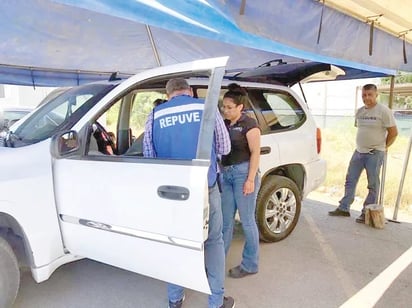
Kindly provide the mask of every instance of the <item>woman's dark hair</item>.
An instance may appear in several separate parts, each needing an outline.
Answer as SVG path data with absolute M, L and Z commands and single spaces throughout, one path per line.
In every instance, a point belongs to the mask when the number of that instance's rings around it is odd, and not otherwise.
M 223 99 L 228 98 L 232 99 L 235 105 L 239 106 L 239 105 L 243 104 L 244 109 L 246 107 L 244 106 L 249 106 L 249 103 L 246 89 L 242 88 L 241 86 L 236 83 L 232 83 L 228 85 L 228 91 L 224 94 Z

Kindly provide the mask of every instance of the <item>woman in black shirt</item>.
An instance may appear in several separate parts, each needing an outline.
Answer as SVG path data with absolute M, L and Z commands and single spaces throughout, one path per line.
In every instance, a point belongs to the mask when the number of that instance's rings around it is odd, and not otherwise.
M 236 209 L 238 210 L 245 238 L 241 264 L 229 270 L 229 276 L 235 278 L 240 278 L 258 272 L 259 244 L 259 234 L 255 219 L 256 199 L 260 184 L 260 179 L 258 170 L 260 155 L 260 129 L 255 119 L 251 118 L 242 112 L 248 101 L 247 93 L 238 84 L 230 84 L 228 93 L 227 91 L 223 98 L 223 113 L 226 125 L 229 131 L 231 142 L 231 152 L 227 155 L 222 156 L 221 162 L 223 166 L 221 182 L 222 192 L 223 234 L 226 256 L 230 247 L 232 240 Z

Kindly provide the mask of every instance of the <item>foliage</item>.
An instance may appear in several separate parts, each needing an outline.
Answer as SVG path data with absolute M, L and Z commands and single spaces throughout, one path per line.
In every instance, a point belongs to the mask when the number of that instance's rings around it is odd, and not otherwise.
M 166 99 L 166 97 L 158 92 L 141 92 L 136 94 L 134 101 L 132 112 L 131 121 L 131 126 L 133 131 L 140 132 L 144 130 L 144 126 L 146 122 L 147 118 L 149 114 L 153 108 L 153 102 L 158 98 Z
M 394 95 L 393 102 L 393 109 L 412 109 L 412 96 L 404 95 Z M 395 84 L 399 84 L 412 83 L 412 74 L 401 74 L 397 76 L 395 76 L 395 81 L 394 79 Z M 381 94 L 379 98 L 380 102 L 388 102 L 389 100 L 389 95 L 387 94 Z M 381 83 L 386 85 L 391 83 L 391 77 L 383 77 L 385 78 L 381 78 Z
M 412 74 L 401 74 L 396 76 L 395 77 L 395 84 L 412 83 Z M 381 83 L 384 84 L 390 84 L 391 82 L 391 77 L 382 77 L 381 79 Z
M 139 136 L 144 129 L 147 118 L 149 114 L 153 108 L 153 102 L 158 98 L 165 99 L 165 95 L 155 91 L 151 92 L 138 92 L 134 97 L 132 110 L 130 118 L 131 123 L 130 124 L 134 137 Z M 105 121 L 99 120 L 99 123 L 105 123 L 107 130 L 112 132 L 116 132 L 116 128 L 121 102 L 119 101 L 111 107 L 105 115 Z
M 407 110 L 412 109 L 412 96 L 409 96 L 395 95 L 393 99 L 393 106 L 392 108 L 396 110 L 400 109 L 401 110 Z M 389 100 L 389 94 L 380 94 L 379 101 L 380 102 L 382 103 L 390 101 Z

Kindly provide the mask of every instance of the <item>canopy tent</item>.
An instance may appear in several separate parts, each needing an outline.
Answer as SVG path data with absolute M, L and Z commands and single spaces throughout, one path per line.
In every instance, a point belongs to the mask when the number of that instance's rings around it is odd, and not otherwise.
M 229 68 L 237 66 L 252 67 L 273 59 L 274 55 L 268 52 L 246 48 L 151 26 L 142 23 L 90 11 L 45 0 L 35 0 L 29 1 L 18 0 L 14 1 L 0 1 L 0 10 L 2 14 L 0 32 L 0 83 L 48 86 L 74 85 L 108 77 L 113 71 L 127 76 L 149 68 L 203 58 L 227 55 L 231 56 Z
M 381 58 L 375 52 L 367 62 L 360 57 L 361 51 L 349 45 L 338 49 L 340 53 L 336 54 L 336 47 L 331 44 L 326 49 L 326 31 L 322 30 L 322 46 L 311 50 L 309 42 L 312 37 L 314 24 L 315 16 L 319 16 L 319 3 L 312 0 L 301 0 L 291 1 L 281 0 L 264 3 L 259 0 L 245 1 L 244 14 L 239 16 L 240 1 L 201 0 L 197 1 L 135 0 L 112 1 L 108 0 L 17 0 L 0 2 L 2 17 L 0 21 L 0 83 L 44 85 L 53 86 L 78 84 L 108 77 L 113 71 L 127 76 L 148 68 L 209 57 L 230 55 L 229 68 L 255 67 L 265 62 L 280 58 L 287 62 L 307 60 L 330 63 L 348 68 L 346 78 L 355 78 L 359 73 L 374 72 L 361 76 L 368 77 L 385 74 L 394 75 L 399 67 L 407 71 L 409 67 L 386 62 L 389 56 Z M 260 26 L 261 22 L 266 24 L 265 31 L 278 25 L 278 31 L 268 31 L 297 40 L 284 42 L 247 28 L 243 29 L 247 24 Z M 376 41 L 379 49 L 394 37 L 380 30 L 375 30 Z M 335 11 L 341 20 L 349 20 L 360 28 L 368 25 Z M 346 38 L 333 39 L 334 45 L 338 41 L 347 42 L 352 33 L 342 31 Z M 254 7 L 260 8 L 264 17 L 249 15 Z M 318 13 L 307 13 L 308 8 Z M 349 51 L 342 55 L 342 50 Z
M 319 62 L 327 62 L 359 68 L 372 67 L 389 68 L 395 70 L 412 70 L 412 64 L 406 65 L 402 56 L 403 40 L 379 29 L 381 24 L 380 20 L 374 22 L 375 30 L 372 35 L 376 51 L 368 54 L 370 31 L 369 21 L 374 21 L 370 3 L 389 2 L 382 0 L 343 1 L 321 0 L 279 0 L 275 1 L 253 0 L 207 0 L 192 1 L 184 0 L 172 2 L 167 0 L 128 0 L 118 3 L 108 0 L 56 0 L 56 1 L 120 17 L 171 29 L 248 47 L 255 48 Z M 393 26 L 395 32 L 400 26 L 412 28 L 411 16 L 404 12 L 412 12 L 406 5 L 392 5 L 384 13 L 391 12 L 391 16 L 381 16 L 386 28 Z M 342 7 L 354 13 L 363 8 L 362 4 L 370 10 L 363 9 L 362 13 L 366 15 L 363 22 L 334 9 Z M 407 44 L 405 49 L 406 55 L 412 55 L 411 45 Z M 383 12 L 383 6 L 376 5 L 376 12 Z M 397 18 L 401 14 L 409 16 L 409 20 L 401 17 Z M 402 0 L 396 0 L 392 3 L 400 4 Z M 409 37 L 409 33 L 405 32 L 406 41 Z M 392 25 L 396 22 L 400 23 L 397 27 Z M 334 8 L 327 7 L 333 2 Z M 394 50 L 400 50 L 395 55 Z
M 371 25 L 374 20 L 374 26 L 396 37 L 403 39 L 408 42 L 412 42 L 412 7 L 410 1 L 400 0 L 347 0 L 345 1 L 337 0 L 322 1 L 327 6 L 367 23 Z
M 269 1 L 259 0 L 236 0 L 232 1 L 224 1 L 226 6 L 221 8 L 244 31 L 302 50 L 324 56 L 332 57 L 396 70 L 412 72 L 412 11 L 411 1 L 399 0 L 296 0 L 292 1 L 286 0 Z

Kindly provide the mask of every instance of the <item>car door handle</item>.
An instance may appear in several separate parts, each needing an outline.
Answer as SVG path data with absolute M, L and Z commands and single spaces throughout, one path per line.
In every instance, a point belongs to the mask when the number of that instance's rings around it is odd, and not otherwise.
M 268 154 L 271 152 L 271 147 L 261 147 L 260 152 L 261 155 Z
M 188 199 L 190 194 L 189 190 L 187 188 L 178 186 L 163 185 L 163 186 L 158 187 L 157 194 L 162 198 L 174 200 L 178 200 L 183 201 Z

